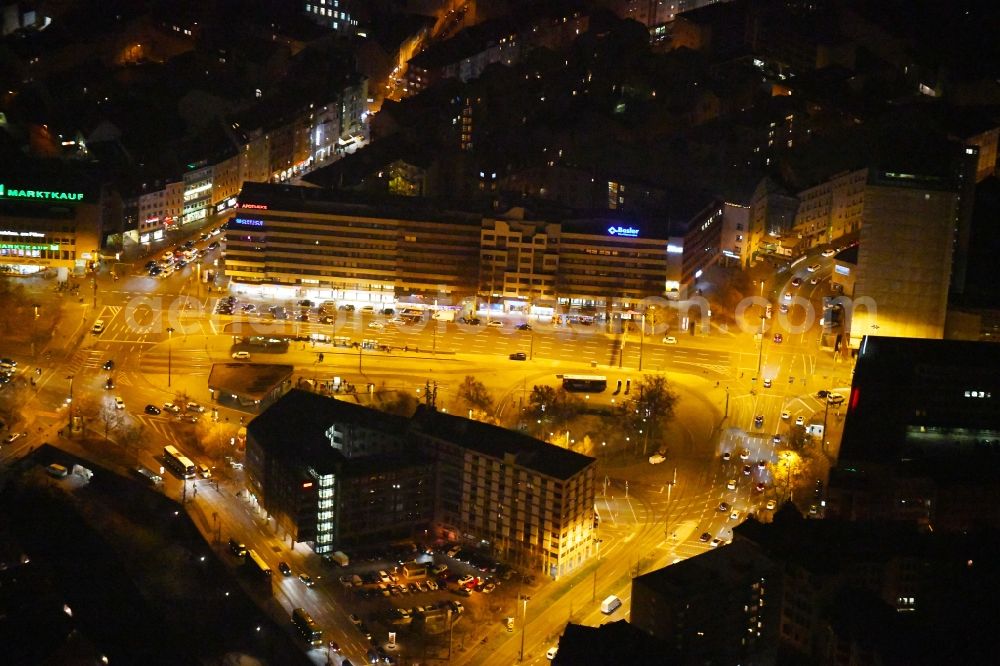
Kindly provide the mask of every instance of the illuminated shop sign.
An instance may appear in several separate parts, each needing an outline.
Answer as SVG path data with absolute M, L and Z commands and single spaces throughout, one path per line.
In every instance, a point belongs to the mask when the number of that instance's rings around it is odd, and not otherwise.
M 243 203 L 239 207 L 245 209 L 268 210 L 268 205 L 264 204 Z
M 45 234 L 37 232 L 21 232 L 5 230 L 0 230 L 0 236 L 28 237 L 44 238 Z
M 639 237 L 639 229 L 632 227 L 612 226 L 608 228 L 608 234 L 614 236 L 634 238 Z
M 82 201 L 84 196 L 83 193 L 15 188 L 7 186 L 3 183 L 0 183 L 0 198 L 14 199 L 43 200 Z
M 233 225 L 257 227 L 263 227 L 264 222 L 261 220 L 245 218 L 236 217 L 231 220 L 229 224 Z
M 836 273 L 846 276 L 850 274 L 850 268 L 846 266 L 839 264 L 835 264 L 834 269 Z
M 0 250 L 4 250 L 3 254 L 13 254 L 9 251 L 43 251 L 47 250 L 52 251 L 59 251 L 59 244 L 49 245 L 37 245 L 0 243 Z

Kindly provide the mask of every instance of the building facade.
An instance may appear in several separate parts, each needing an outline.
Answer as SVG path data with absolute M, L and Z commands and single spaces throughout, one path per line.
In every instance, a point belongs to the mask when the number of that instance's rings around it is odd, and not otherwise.
M 99 259 L 105 210 L 108 203 L 102 189 L 83 175 L 50 173 L 43 168 L 34 172 L 27 170 L 9 174 L 0 174 L 0 271 L 27 274 L 51 268 L 80 274 L 91 268 Z
M 459 299 L 474 289 L 478 254 L 480 217 L 472 214 L 443 212 L 416 206 L 413 198 L 345 198 L 346 194 L 312 188 L 247 183 L 239 198 L 238 208 L 229 221 L 226 233 L 227 252 L 226 273 L 235 281 L 255 285 L 266 292 L 362 302 L 391 303 L 400 295 L 420 293 L 443 298 Z
M 575 570 L 587 561 L 594 546 L 593 511 L 595 492 L 595 460 L 512 431 L 424 408 L 414 418 L 416 439 L 437 464 L 437 499 L 435 513 L 436 535 L 447 540 L 464 540 L 488 545 L 502 559 L 556 578 Z
M 868 173 L 868 168 L 836 174 L 830 180 L 798 193 L 799 204 L 792 233 L 800 239 L 799 247 L 801 250 L 832 242 L 841 237 L 860 230 L 864 207 L 864 198 Z
M 941 339 L 943 336 L 957 222 L 960 204 L 958 194 L 949 181 L 936 177 L 871 170 L 865 187 L 857 271 L 853 296 L 855 304 L 850 330 L 850 347 L 856 350 L 866 335 Z M 868 299 L 864 307 L 859 305 L 862 298 Z
M 593 543 L 594 459 L 494 426 L 445 414 L 424 406 L 410 419 L 294 389 L 249 423 L 247 430 L 247 487 L 284 533 L 296 541 L 308 542 L 319 553 L 402 538 L 441 538 L 489 546 L 495 556 L 556 578 L 578 568 L 588 560 Z M 295 433 L 289 432 L 288 423 L 296 423 Z
M 672 220 L 637 221 L 603 212 L 597 217 L 559 220 L 533 219 L 523 208 L 511 208 L 502 215 L 485 215 L 467 203 L 452 205 L 430 199 L 371 195 L 299 187 L 246 183 L 227 227 L 227 273 L 234 281 L 254 285 L 264 291 L 299 297 L 309 296 L 357 302 L 388 303 L 407 296 L 423 296 L 456 303 L 477 295 L 480 305 L 497 309 L 551 314 L 556 306 L 601 308 L 608 311 L 626 309 L 649 297 L 671 296 L 695 284 L 704 269 L 720 260 L 723 208 L 715 198 L 698 198 L 699 205 Z

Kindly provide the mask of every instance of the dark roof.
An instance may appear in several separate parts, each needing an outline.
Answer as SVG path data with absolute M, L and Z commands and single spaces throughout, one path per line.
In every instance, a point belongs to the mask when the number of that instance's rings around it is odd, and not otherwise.
M 737 540 L 726 546 L 717 548 L 642 575 L 633 579 L 633 586 L 638 585 L 670 598 L 676 597 L 689 598 L 712 594 L 720 587 L 741 586 L 748 577 L 754 578 L 770 574 L 774 564 L 765 558 L 759 547 L 750 542 Z
M 733 547 L 744 540 L 760 548 L 762 553 L 774 560 L 793 562 L 810 571 L 820 574 L 837 574 L 846 564 L 884 561 L 897 557 L 924 555 L 927 541 L 912 522 L 853 522 L 829 519 L 821 520 L 804 519 L 790 503 L 785 503 L 781 516 L 776 513 L 773 522 L 765 524 L 751 518 L 735 528 Z M 836 548 L 830 548 L 830 544 L 838 544 Z
M 271 211 L 277 210 L 335 215 L 354 215 L 426 221 L 459 223 L 480 226 L 483 214 L 489 214 L 485 204 L 479 212 L 472 212 L 473 205 L 468 202 L 454 202 L 436 199 L 376 194 L 265 183 L 245 182 L 239 196 L 239 203 L 267 204 Z
M 650 663 L 651 655 L 656 655 L 655 663 L 664 666 L 668 666 L 671 662 L 666 655 L 668 651 L 668 645 L 623 620 L 619 620 L 594 627 L 568 623 L 559 641 L 557 654 L 553 662 L 553 666 L 569 665 L 574 666 L 606 666 L 610 664 L 639 664 Z
M 358 186 L 366 179 L 387 168 L 395 162 L 400 161 L 425 169 L 429 168 L 441 152 L 430 145 L 409 140 L 405 136 L 395 135 L 377 140 L 357 151 L 303 176 L 302 181 L 322 187 L 347 188 Z
M 421 405 L 413 418 L 415 427 L 424 434 L 447 441 L 501 460 L 508 455 L 513 455 L 515 464 L 538 472 L 547 476 L 565 480 L 585 469 L 595 462 L 593 458 L 558 447 L 517 432 L 496 426 L 444 413 Z
M 984 342 L 866 336 L 862 341 L 855 367 L 840 452 L 841 461 L 889 461 L 918 457 L 945 459 L 973 455 L 978 449 L 979 437 L 991 438 L 989 433 L 1000 431 L 1000 345 Z
M 283 382 L 289 380 L 294 370 L 293 365 L 272 364 L 222 363 L 213 365 L 209 377 L 208 384 L 211 390 L 220 390 L 252 399 L 261 400 L 269 393 Z
M 252 420 L 247 427 L 248 434 L 254 434 L 262 441 L 275 441 L 287 439 L 292 428 L 297 439 L 328 441 L 325 434 L 333 422 L 355 424 L 389 433 L 401 434 L 407 429 L 407 419 L 382 412 L 350 402 L 298 389 L 292 389 L 261 414 Z
M 411 420 L 352 403 L 294 388 L 247 425 L 248 435 L 260 442 L 272 444 L 268 450 L 319 465 L 343 463 L 344 458 L 339 452 L 331 448 L 326 434 L 333 423 L 352 423 L 390 434 L 403 435 L 412 430 L 502 459 L 507 454 L 514 454 L 516 464 L 555 478 L 567 479 L 593 463 L 594 459 L 503 428 L 447 414 L 421 406 Z M 425 459 L 413 452 L 402 451 L 397 454 L 366 457 L 383 461 L 394 461 L 400 464 L 416 464 Z M 365 462 L 365 456 L 351 460 L 350 470 L 360 473 L 376 468 Z M 285 446 L 291 439 L 296 443 L 294 447 Z
M 857 265 L 859 252 L 859 244 L 852 244 L 843 250 L 837 253 L 834 258 L 837 261 Z

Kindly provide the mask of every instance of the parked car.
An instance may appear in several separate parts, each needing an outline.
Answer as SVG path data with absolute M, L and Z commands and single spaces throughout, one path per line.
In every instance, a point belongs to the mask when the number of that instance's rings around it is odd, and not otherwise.
M 676 337 L 672 336 L 667 336 L 662 339 L 663 344 L 672 345 L 673 345 L 677 344 L 677 340 Z
M 158 415 L 162 412 L 159 408 L 151 404 L 147 404 L 144 409 L 146 414 L 154 415 Z
M 232 354 L 232 359 L 237 360 L 250 360 L 250 356 L 249 352 L 245 351 L 237 351 Z
M 176 405 L 172 402 L 168 402 L 163 405 L 163 410 L 169 412 L 173 414 L 178 414 L 181 410 L 180 406 Z
M 509 360 L 524 361 L 527 359 L 527 355 L 523 352 L 517 352 L 509 355 Z

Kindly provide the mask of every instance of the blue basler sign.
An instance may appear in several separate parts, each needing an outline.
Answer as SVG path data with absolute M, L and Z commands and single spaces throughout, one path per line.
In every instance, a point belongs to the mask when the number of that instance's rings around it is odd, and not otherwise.
M 613 236 L 628 237 L 634 238 L 639 236 L 639 229 L 633 227 L 611 226 L 608 229 L 608 233 Z

